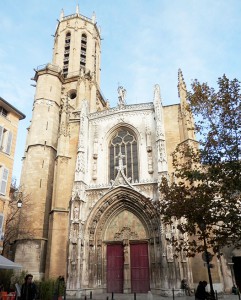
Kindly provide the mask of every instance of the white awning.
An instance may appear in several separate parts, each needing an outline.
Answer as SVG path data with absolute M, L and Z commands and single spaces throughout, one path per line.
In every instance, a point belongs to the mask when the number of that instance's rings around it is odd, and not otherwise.
M 0 269 L 21 269 L 22 267 L 22 266 L 17 264 L 6 258 L 1 255 L 0 256 Z

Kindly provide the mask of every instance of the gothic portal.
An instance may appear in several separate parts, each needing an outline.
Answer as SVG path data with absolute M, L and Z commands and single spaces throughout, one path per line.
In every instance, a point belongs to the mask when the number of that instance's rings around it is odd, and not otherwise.
M 179 257 L 174 257 L 172 247 L 167 241 L 169 237 L 183 238 L 174 225 L 171 229 L 161 224 L 157 205 L 160 198 L 158 186 L 163 175 L 171 177 L 172 171 L 171 154 L 177 145 L 189 139 L 195 139 L 194 132 L 186 129 L 192 120 L 191 116 L 185 111 L 186 101 L 186 88 L 181 71 L 178 72 L 178 91 L 180 103 L 168 106 L 163 105 L 158 84 L 154 86 L 153 101 L 149 103 L 127 105 L 125 88 L 119 87 L 116 107 L 110 108 L 100 90 L 100 63 L 101 43 L 100 32 L 96 25 L 95 15 L 90 19 L 80 14 L 77 6 L 76 13 L 66 17 L 62 11 L 56 30 L 52 62 L 37 68 L 35 75 L 36 87 L 31 124 L 28 131 L 22 170 L 21 185 L 23 192 L 29 195 L 34 209 L 29 212 L 29 219 L 32 225 L 33 235 L 30 239 L 18 238 L 15 259 L 37 278 L 63 276 L 67 277 L 67 291 L 73 295 L 83 289 L 123 293 L 134 292 L 161 291 L 167 294 L 172 288 L 179 289 L 181 279 L 186 278 L 191 286 L 205 279 L 206 269 L 203 262 L 199 258 L 191 260 L 182 253 Z M 218 288 L 221 284 L 218 266 L 212 271 Z

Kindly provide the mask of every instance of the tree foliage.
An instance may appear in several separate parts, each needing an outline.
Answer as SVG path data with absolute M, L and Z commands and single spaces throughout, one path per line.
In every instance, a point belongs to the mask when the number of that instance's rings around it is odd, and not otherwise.
M 188 255 L 193 255 L 197 252 L 203 251 L 203 245 L 202 241 L 205 235 L 207 247 L 218 253 L 221 247 L 227 245 L 239 245 L 241 241 L 241 144 L 241 84 L 237 79 L 229 80 L 225 75 L 217 80 L 218 87 L 216 91 L 206 83 L 201 83 L 196 79 L 192 84 L 192 91 L 187 94 L 187 111 L 193 114 L 195 120 L 194 129 L 191 123 L 189 130 L 195 130 L 198 142 L 187 140 L 178 145 L 173 154 L 174 180 L 163 178 L 160 189 L 161 193 L 160 208 L 164 224 L 171 224 L 175 223 L 182 234 L 187 233 L 190 238 L 177 239 L 172 237 L 172 241 L 177 250 L 186 250 Z M 205 230 L 200 230 L 201 225 L 205 225 Z

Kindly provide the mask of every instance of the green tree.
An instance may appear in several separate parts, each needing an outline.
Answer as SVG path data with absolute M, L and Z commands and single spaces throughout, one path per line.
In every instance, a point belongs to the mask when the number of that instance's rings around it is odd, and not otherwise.
M 197 79 L 192 82 L 192 91 L 187 94 L 187 113 L 191 112 L 195 119 L 194 128 L 188 128 L 195 131 L 198 142 L 187 140 L 178 145 L 173 154 L 174 179 L 163 178 L 160 188 L 161 195 L 160 210 L 165 224 L 177 224 L 180 234 L 184 234 L 184 238 L 179 239 L 173 238 L 171 240 L 177 251 L 185 250 L 188 256 L 193 256 L 197 252 L 203 251 L 204 247 L 202 241 L 205 234 L 207 246 L 216 253 L 224 246 L 241 244 L 241 122 L 241 84 L 237 79 L 229 80 L 225 75 L 218 79 L 217 91 L 206 83 L 200 83 Z M 205 231 L 199 229 L 204 225 Z

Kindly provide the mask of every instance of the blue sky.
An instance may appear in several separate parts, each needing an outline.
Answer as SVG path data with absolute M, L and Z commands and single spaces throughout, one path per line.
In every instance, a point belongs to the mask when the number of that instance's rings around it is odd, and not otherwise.
M 231 79 L 236 78 L 241 80 L 241 0 L 235 0 L 130 0 L 5 0 L 1 0 L 0 7 L 0 96 L 12 104 L 26 115 L 26 119 L 20 122 L 13 175 L 19 180 L 21 169 L 21 160 L 24 150 L 27 128 L 30 122 L 35 89 L 30 85 L 35 83 L 30 80 L 34 75 L 33 69 L 52 60 L 53 36 L 62 7 L 66 16 L 75 12 L 77 3 L 79 3 L 80 13 L 90 18 L 95 10 L 98 25 L 101 29 L 102 42 L 101 89 L 104 95 L 110 102 L 111 106 L 115 106 L 117 102 L 117 90 L 118 84 L 124 86 L 127 91 L 126 103 L 151 102 L 153 97 L 153 88 L 155 84 L 159 84 L 164 105 L 178 103 L 177 82 L 178 67 L 182 69 L 188 90 L 192 80 L 196 78 L 215 86 L 217 79 L 225 73 Z

